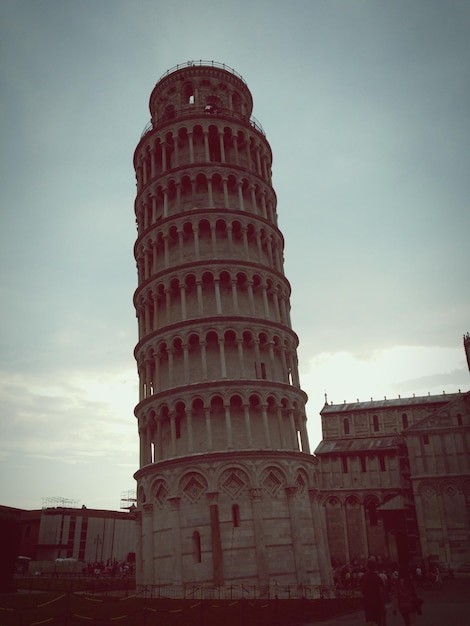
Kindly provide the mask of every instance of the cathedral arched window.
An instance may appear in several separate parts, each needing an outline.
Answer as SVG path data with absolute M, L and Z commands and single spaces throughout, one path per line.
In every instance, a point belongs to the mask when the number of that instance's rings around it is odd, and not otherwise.
M 201 539 L 200 534 L 198 531 L 194 531 L 192 537 L 193 558 L 195 563 L 200 563 L 202 559 L 201 554 Z
M 240 514 L 239 505 L 237 504 L 233 504 L 232 507 L 232 517 L 233 527 L 235 528 L 240 526 Z

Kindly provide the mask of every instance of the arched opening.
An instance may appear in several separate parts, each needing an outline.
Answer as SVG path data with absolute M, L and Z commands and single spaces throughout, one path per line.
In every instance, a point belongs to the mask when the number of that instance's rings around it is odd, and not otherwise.
M 213 203 L 215 207 L 225 207 L 225 203 L 223 182 L 222 178 L 220 174 L 217 173 L 212 176 L 212 187 Z
M 209 150 L 210 162 L 221 162 L 221 155 L 220 142 L 219 138 L 218 129 L 214 126 L 210 126 L 208 136 Z
M 204 136 L 202 126 L 198 125 L 193 128 L 193 138 L 194 158 L 195 162 L 200 162 L 205 161 L 205 155 Z
M 194 89 L 192 83 L 186 83 L 183 88 L 183 99 L 186 104 L 190 104 L 190 105 L 194 104 Z
M 183 402 L 178 402 L 175 408 L 175 435 L 176 439 L 181 439 L 182 435 L 182 423 L 184 419 L 185 415 L 185 406 Z

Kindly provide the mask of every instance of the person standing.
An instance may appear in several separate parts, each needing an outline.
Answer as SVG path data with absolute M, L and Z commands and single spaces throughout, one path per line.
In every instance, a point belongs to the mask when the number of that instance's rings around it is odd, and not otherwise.
M 374 560 L 370 559 L 367 564 L 367 570 L 360 580 L 361 589 L 364 601 L 364 609 L 366 622 L 366 626 L 383 626 L 385 618 L 385 587 L 383 582 L 376 570 L 376 564 Z
M 397 607 L 403 619 L 405 626 L 416 626 L 416 615 L 421 613 L 421 606 L 422 600 L 418 598 L 415 585 L 409 573 L 408 568 L 402 567 L 399 571 L 398 579 L 395 581 L 394 590 L 394 603 L 395 605 L 394 614 L 396 614 Z

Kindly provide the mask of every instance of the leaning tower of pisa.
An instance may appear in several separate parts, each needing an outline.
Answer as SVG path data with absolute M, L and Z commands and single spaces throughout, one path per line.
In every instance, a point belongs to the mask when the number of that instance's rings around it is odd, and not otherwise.
M 140 400 L 135 410 L 140 440 L 140 467 L 136 473 L 138 534 L 137 577 L 138 586 L 202 584 L 213 585 L 324 584 L 331 581 L 315 482 L 315 458 L 310 454 L 305 415 L 306 394 L 300 388 L 297 358 L 298 339 L 290 323 L 290 285 L 283 272 L 283 237 L 277 225 L 276 197 L 271 180 L 272 152 L 261 125 L 252 117 L 252 96 L 244 79 L 237 72 L 220 63 L 199 61 L 177 66 L 163 75 L 150 95 L 150 120 L 133 154 L 137 185 L 135 208 L 138 236 L 134 247 L 139 279 L 134 299 L 140 336 L 135 351 L 140 383 Z

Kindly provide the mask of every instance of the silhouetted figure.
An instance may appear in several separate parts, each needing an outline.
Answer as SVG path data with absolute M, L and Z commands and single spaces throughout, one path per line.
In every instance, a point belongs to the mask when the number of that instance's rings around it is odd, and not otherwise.
M 415 585 L 409 573 L 408 568 L 402 567 L 399 572 L 398 578 L 395 582 L 394 590 L 395 610 L 398 609 L 404 621 L 405 626 L 416 626 L 416 615 L 421 613 L 421 607 L 422 601 L 418 598 Z
M 367 626 L 382 626 L 385 615 L 385 587 L 383 582 L 376 570 L 376 562 L 370 559 L 367 564 L 367 572 L 361 577 L 360 581 L 361 589 L 364 600 L 364 607 L 366 623 Z

